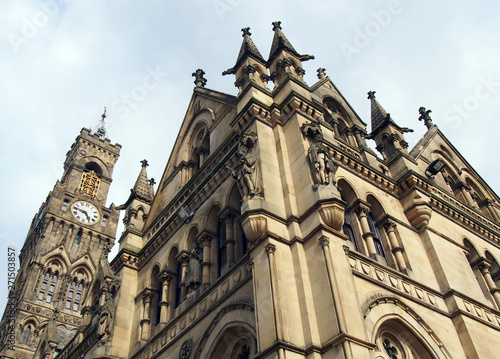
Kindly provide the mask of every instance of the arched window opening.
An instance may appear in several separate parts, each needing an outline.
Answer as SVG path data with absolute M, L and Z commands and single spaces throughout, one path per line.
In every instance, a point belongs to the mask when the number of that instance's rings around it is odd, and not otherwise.
M 50 272 L 47 272 L 45 275 L 41 285 L 38 297 L 39 300 L 43 300 L 45 293 L 50 277 Z
M 159 282 L 159 266 L 155 266 L 151 273 L 150 280 L 150 288 L 152 295 L 150 309 L 150 317 L 152 321 L 155 326 L 159 324 L 160 320 L 160 310 L 161 294 L 161 290 Z
M 78 246 L 80 244 L 83 234 L 83 232 L 81 228 L 77 233 L 77 234 L 74 240 L 74 245 Z
M 78 311 L 79 306 L 81 299 L 83 288 L 83 283 L 80 282 L 77 288 L 74 302 L 73 307 L 73 311 Z
M 404 324 L 397 320 L 389 320 L 380 327 L 376 340 L 377 348 L 376 352 L 382 353 L 387 357 L 391 359 L 437 359 L 437 356 L 434 356 L 432 350 L 408 328 Z
M 343 233 L 347 236 L 347 240 L 346 245 L 352 250 L 359 252 L 365 252 L 364 248 L 362 243 L 359 243 L 361 237 L 359 231 L 360 227 L 357 218 L 355 214 L 356 205 L 355 204 L 358 197 L 353 188 L 343 179 L 339 179 L 337 184 L 340 189 L 341 195 L 341 199 L 346 202 L 345 219 L 344 217 Z
M 22 344 L 28 344 L 28 340 L 29 341 L 32 328 L 31 325 L 28 325 L 25 330 L 23 336 L 22 340 Z
M 387 260 L 387 259 L 379 231 L 375 224 L 375 219 L 372 213 L 371 212 L 367 214 L 368 223 L 370 228 L 370 231 L 374 234 L 373 239 L 373 240 L 377 254 Z
M 177 273 L 176 278 L 176 282 L 175 301 L 175 306 L 176 308 L 180 305 L 182 300 L 181 281 L 181 275 L 182 271 L 181 267 L 181 263 L 179 263 L 177 264 L 176 273 Z
M 66 309 L 70 309 L 73 301 L 73 298 L 76 284 L 76 280 L 73 280 L 70 286 L 70 288 L 68 292 L 66 303 Z
M 89 172 L 94 171 L 98 177 L 101 177 L 103 173 L 103 172 L 100 166 L 95 162 L 88 162 L 85 166 L 85 172 Z
M 493 299 L 490 292 L 490 289 L 494 289 L 490 282 L 489 284 L 487 279 L 491 278 L 491 265 L 487 259 L 483 257 L 481 257 L 475 248 L 469 240 L 464 239 L 464 245 L 466 248 L 465 254 L 473 273 L 480 288 L 483 293 L 485 299 L 493 306 Z
M 217 257 L 217 277 L 220 277 L 222 274 L 227 262 L 227 252 L 225 244 L 226 240 L 226 225 L 224 220 L 220 220 L 218 225 L 217 232 L 217 250 L 218 248 Z
M 351 213 L 347 211 L 346 210 L 345 217 L 343 227 L 343 232 L 348 238 L 349 242 L 353 245 L 355 250 L 359 252 L 359 249 L 356 238 L 352 223 Z
M 46 302 L 49 303 L 51 302 L 54 294 L 55 289 L 57 282 L 58 277 L 58 273 L 56 272 L 52 277 L 47 293 Z

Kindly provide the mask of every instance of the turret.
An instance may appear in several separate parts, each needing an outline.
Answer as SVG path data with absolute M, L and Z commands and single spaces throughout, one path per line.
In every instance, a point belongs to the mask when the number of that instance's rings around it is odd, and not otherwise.
M 391 158 L 400 153 L 408 154 L 408 144 L 405 140 L 404 133 L 413 132 L 413 130 L 408 128 L 398 126 L 390 116 L 375 98 L 375 91 L 370 91 L 368 94 L 368 98 L 371 102 L 371 121 L 372 131 L 369 137 L 374 140 L 376 144 L 376 148 L 382 155 L 385 160 L 391 159 Z
M 136 248 L 141 248 L 141 235 L 146 218 L 149 213 L 150 207 L 154 197 L 154 186 L 155 182 L 153 178 L 148 179 L 146 167 L 149 165 L 147 160 L 143 160 L 141 163 L 141 170 L 139 175 L 129 197 L 125 203 L 118 208 L 123 210 L 125 210 L 125 216 L 123 220 L 125 227 L 124 231 L 120 240 L 120 250 L 129 245 Z

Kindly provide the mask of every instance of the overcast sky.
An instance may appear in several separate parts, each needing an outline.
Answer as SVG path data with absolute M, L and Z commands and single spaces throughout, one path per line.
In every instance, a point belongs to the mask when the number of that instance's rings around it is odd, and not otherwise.
M 104 106 L 108 106 L 108 137 L 123 146 L 113 177 L 108 203 L 123 204 L 140 170 L 140 159 L 149 160 L 148 174 L 159 181 L 192 93 L 193 83 L 192 72 L 199 68 L 205 69 L 208 88 L 236 95 L 233 76 L 221 76 L 222 71 L 234 66 L 242 40 L 240 28 L 249 26 L 255 43 L 264 57 L 268 57 L 273 35 L 271 21 L 281 20 L 284 33 L 299 53 L 315 55 L 316 59 L 305 63 L 305 80 L 310 86 L 317 81 L 316 69 L 322 67 L 366 123 L 370 123 L 367 91 L 375 90 L 379 101 L 399 125 L 415 129 L 406 138 L 412 148 L 425 132 L 425 126 L 417 118 L 420 105 L 432 110 L 433 120 L 495 192 L 500 192 L 498 155 L 500 100 L 500 3 L 493 1 L 460 2 L 446 1 L 267 1 L 234 0 L 134 1 L 19 0 L 0 2 L 0 105 L 2 169 L 0 179 L 2 202 L 0 221 L 0 261 L 5 267 L 0 269 L 0 306 L 3 310 L 7 295 L 7 247 L 13 247 L 19 255 L 32 218 L 62 172 L 65 155 L 82 127 L 93 127 L 97 125 Z

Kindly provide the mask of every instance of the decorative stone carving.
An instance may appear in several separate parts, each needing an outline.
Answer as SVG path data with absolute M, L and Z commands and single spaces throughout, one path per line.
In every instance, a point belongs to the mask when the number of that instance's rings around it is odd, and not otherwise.
M 332 157 L 328 148 L 323 143 L 323 137 L 320 126 L 315 123 L 307 123 L 302 125 L 301 130 L 305 137 L 313 137 L 313 142 L 309 148 L 308 155 L 313 179 L 314 183 L 313 188 L 316 189 L 322 185 L 335 185 L 336 183 L 335 174 L 339 166 L 339 165 Z
M 319 212 L 321 218 L 326 225 L 340 232 L 344 223 L 345 215 L 345 206 L 335 202 L 333 203 L 324 204 L 320 207 Z
M 239 163 L 237 167 L 233 169 L 231 174 L 234 179 L 237 180 L 239 189 L 243 200 L 255 197 L 263 197 L 263 193 L 261 183 L 261 178 L 259 165 L 256 157 L 250 150 L 257 141 L 257 135 L 253 132 L 248 133 L 244 133 L 240 139 L 238 150 Z
M 207 83 L 207 79 L 204 78 L 205 73 L 202 69 L 198 69 L 191 75 L 196 78 L 195 79 L 194 83 L 195 83 L 197 87 L 205 87 L 206 83 Z
M 318 68 L 317 71 L 317 76 L 319 80 L 324 80 L 326 77 L 326 69 L 324 68 Z
M 244 219 L 242 223 L 242 227 L 246 237 L 250 242 L 254 242 L 265 234 L 267 230 L 267 219 L 262 215 L 251 215 Z
M 429 114 L 433 111 L 429 110 L 425 110 L 427 109 L 424 107 L 420 107 L 419 109 L 419 113 L 420 115 L 418 119 L 420 120 L 418 121 L 424 121 L 424 125 L 429 129 L 433 126 L 433 123 L 431 118 Z
M 179 359 L 185 359 L 189 358 L 190 355 L 192 350 L 192 341 L 191 339 L 187 339 L 182 345 L 179 352 Z
M 432 210 L 431 206 L 427 203 L 417 194 L 416 194 L 411 203 L 405 211 L 405 214 L 409 221 L 412 226 L 419 230 L 424 227 L 428 224 L 432 214 Z

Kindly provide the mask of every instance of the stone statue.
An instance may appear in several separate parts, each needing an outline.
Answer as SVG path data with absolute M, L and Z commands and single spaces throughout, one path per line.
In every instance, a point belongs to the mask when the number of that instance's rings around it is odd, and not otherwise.
M 201 280 L 201 275 L 200 262 L 201 260 L 199 251 L 202 249 L 197 246 L 191 251 L 190 255 L 186 274 L 185 285 L 187 289 L 188 293 L 196 290 L 200 286 Z
M 257 137 L 254 132 L 249 134 L 244 134 L 240 142 L 238 149 L 239 164 L 236 168 L 232 170 L 231 174 L 234 179 L 237 180 L 238 184 L 243 200 L 257 196 L 262 196 L 262 190 L 260 186 L 261 181 L 259 168 L 257 158 L 254 154 L 250 152 L 249 147 L 255 143 Z
M 335 174 L 338 168 L 338 163 L 334 161 L 326 147 L 322 142 L 323 138 L 321 134 L 317 134 L 315 137 L 313 142 L 309 149 L 309 158 L 313 175 L 313 178 L 316 188 L 320 185 L 325 185 L 336 184 Z
M 336 185 L 335 174 L 339 166 L 339 165 L 331 156 L 328 148 L 323 143 L 323 137 L 320 125 L 314 122 L 308 122 L 310 123 L 305 123 L 301 126 L 301 130 L 304 136 L 314 139 L 309 149 L 308 154 L 312 175 L 314 183 L 313 188 L 316 189 L 322 185 Z

